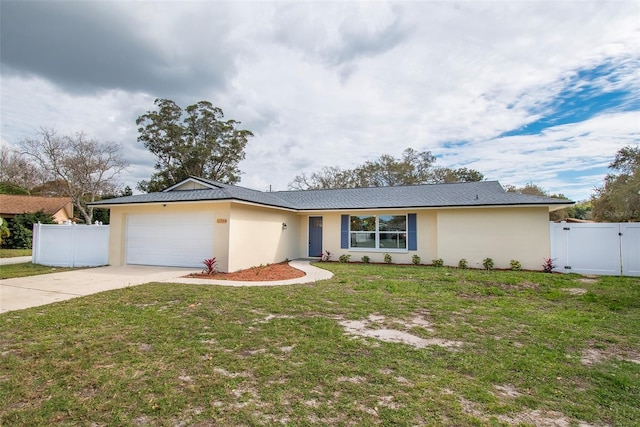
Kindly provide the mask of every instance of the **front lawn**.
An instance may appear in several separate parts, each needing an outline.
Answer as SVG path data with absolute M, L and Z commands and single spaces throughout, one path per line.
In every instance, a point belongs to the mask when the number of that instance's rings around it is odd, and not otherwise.
M 335 272 L 333 280 L 307 285 L 245 288 L 152 283 L 0 315 L 0 425 L 270 426 L 275 425 L 309 426 L 522 425 L 570 426 L 635 425 L 640 417 L 640 278 L 593 278 L 579 276 L 518 272 L 492 272 L 423 267 L 329 263 L 320 265 Z
M 11 258 L 15 257 L 32 256 L 32 249 L 0 249 L 0 258 Z
M 54 267 L 29 263 L 25 263 L 2 265 L 0 268 L 0 279 L 5 279 L 38 275 L 75 270 L 79 268 L 59 267 Z

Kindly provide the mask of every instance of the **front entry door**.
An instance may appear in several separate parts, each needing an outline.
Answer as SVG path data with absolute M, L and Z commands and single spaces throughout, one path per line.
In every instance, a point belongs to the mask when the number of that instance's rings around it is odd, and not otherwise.
M 309 251 L 308 256 L 317 257 L 321 257 L 323 249 L 322 246 L 322 225 L 323 217 L 309 217 Z

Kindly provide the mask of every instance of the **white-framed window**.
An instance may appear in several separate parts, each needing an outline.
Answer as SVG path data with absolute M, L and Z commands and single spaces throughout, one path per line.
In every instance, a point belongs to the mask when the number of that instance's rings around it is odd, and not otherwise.
M 349 236 L 350 248 L 356 249 L 391 250 L 407 250 L 407 215 L 390 215 L 351 215 L 349 218 Z

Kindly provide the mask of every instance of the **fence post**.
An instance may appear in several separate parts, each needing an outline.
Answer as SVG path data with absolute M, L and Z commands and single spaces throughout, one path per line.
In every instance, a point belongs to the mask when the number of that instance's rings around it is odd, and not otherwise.
M 77 224 L 73 223 L 72 225 L 71 232 L 71 244 L 69 253 L 70 257 L 70 263 L 71 267 L 75 267 L 76 255 L 77 238 L 76 235 Z
M 42 224 L 38 223 L 33 223 L 32 246 L 32 264 L 38 264 L 39 258 L 40 252 L 39 254 L 40 244 L 40 228 Z

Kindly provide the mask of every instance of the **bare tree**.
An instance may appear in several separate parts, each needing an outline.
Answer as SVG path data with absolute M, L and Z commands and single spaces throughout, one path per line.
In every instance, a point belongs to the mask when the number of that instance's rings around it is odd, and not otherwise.
M 47 181 L 47 174 L 34 163 L 31 158 L 23 155 L 19 152 L 7 146 L 2 146 L 0 149 L 0 182 L 4 182 L 15 185 L 29 191 Z
M 111 142 L 101 143 L 86 136 L 82 131 L 70 136 L 58 136 L 54 130 L 43 128 L 35 138 L 24 139 L 20 144 L 24 154 L 31 156 L 42 169 L 46 171 L 55 180 L 60 180 L 64 182 L 67 196 L 71 198 L 75 207 L 88 225 L 92 222 L 93 210 L 87 203 L 93 202 L 104 194 L 114 193 L 118 185 L 116 179 L 121 172 L 126 169 L 129 165 L 121 155 L 121 145 Z

